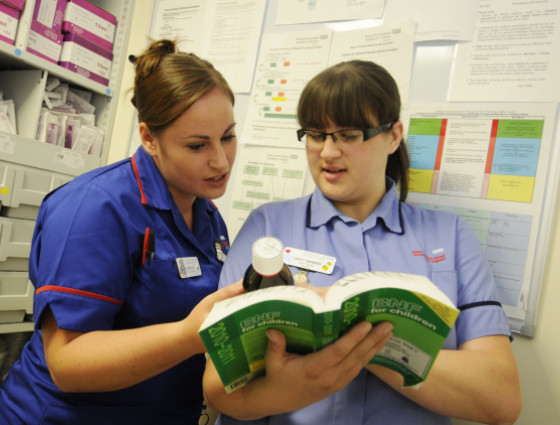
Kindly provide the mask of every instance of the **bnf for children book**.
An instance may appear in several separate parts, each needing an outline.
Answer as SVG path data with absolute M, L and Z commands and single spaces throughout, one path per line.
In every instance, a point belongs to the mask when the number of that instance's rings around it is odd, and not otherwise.
M 425 276 L 387 272 L 364 272 L 342 278 L 329 288 L 324 298 L 309 288 L 298 286 L 277 286 L 250 292 L 216 303 L 198 331 L 224 385 L 226 392 L 230 393 L 255 378 L 265 373 L 265 356 L 267 344 L 266 330 L 272 328 L 282 331 L 286 337 L 288 351 L 301 354 L 313 352 L 336 340 L 355 324 L 361 321 L 377 322 L 389 321 L 394 325 L 393 336 L 370 362 L 390 368 L 404 376 L 404 386 L 416 385 L 425 380 L 432 365 L 459 313 L 449 298 Z

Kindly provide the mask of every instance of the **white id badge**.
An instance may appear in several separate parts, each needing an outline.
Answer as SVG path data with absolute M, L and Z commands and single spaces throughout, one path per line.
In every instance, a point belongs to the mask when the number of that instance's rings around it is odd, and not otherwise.
M 180 277 L 183 278 L 187 278 L 192 277 L 201 276 L 202 272 L 197 257 L 185 257 L 181 258 L 177 258 L 176 261 Z
M 286 247 L 284 251 L 284 260 L 285 264 L 299 268 L 330 275 L 333 271 L 337 258 L 329 256 L 309 251 L 302 250 L 290 247 Z

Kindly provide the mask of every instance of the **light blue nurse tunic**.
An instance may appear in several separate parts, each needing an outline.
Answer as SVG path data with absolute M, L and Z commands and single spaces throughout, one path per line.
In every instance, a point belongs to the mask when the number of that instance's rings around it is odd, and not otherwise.
M 388 271 L 420 274 L 429 277 L 460 308 L 460 314 L 444 345 L 445 349 L 455 349 L 466 341 L 483 336 L 499 334 L 511 336 L 508 320 L 500 304 L 493 277 L 480 245 L 474 234 L 462 218 L 446 212 L 425 210 L 399 201 L 394 182 L 387 178 L 387 193 L 373 213 L 362 223 L 345 216 L 317 189 L 310 195 L 298 199 L 266 204 L 252 211 L 233 243 L 220 278 L 220 286 L 224 286 L 241 278 L 251 259 L 251 247 L 254 240 L 263 235 L 276 236 L 288 247 L 319 253 L 337 258 L 332 275 L 310 272 L 307 279 L 315 286 L 329 286 L 344 276 L 365 271 Z M 297 411 L 253 421 L 244 422 L 222 415 L 216 424 L 225 425 L 240 424 L 265 425 L 311 424 L 332 425 L 338 424 L 423 425 L 451 424 L 450 419 L 427 410 L 402 396 L 371 373 L 364 369 L 345 389 L 319 402 Z M 298 271 L 292 267 L 292 274 Z
M 0 424 L 53 424 L 94 425 L 118 423 L 137 424 L 198 424 L 202 399 L 201 382 L 204 365 L 204 355 L 197 355 L 161 374 L 129 388 L 118 391 L 94 393 L 62 393 L 53 383 L 46 366 L 40 329 L 37 325 L 45 308 L 51 308 L 60 328 L 80 332 L 134 328 L 183 319 L 203 297 L 216 290 L 223 260 L 230 247 L 224 221 L 214 205 L 206 199 L 197 199 L 193 207 L 194 227 L 192 231 L 188 228 L 152 158 L 140 147 L 133 157 L 82 175 L 48 195 L 41 206 L 33 239 L 30 261 L 30 277 L 36 288 L 34 303 L 35 332 L 23 351 L 21 358 L 12 368 L 0 393 Z M 200 274 L 189 272 L 180 274 L 177 259 L 184 259 L 200 266 Z

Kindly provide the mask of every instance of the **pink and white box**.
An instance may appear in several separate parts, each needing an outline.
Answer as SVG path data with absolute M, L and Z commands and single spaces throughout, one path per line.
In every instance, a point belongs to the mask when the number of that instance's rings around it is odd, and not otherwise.
M 62 23 L 67 0 L 36 0 L 30 27 L 27 44 L 27 51 L 51 62 L 57 63 L 60 55 L 63 41 L 62 28 Z
M 108 51 L 112 51 L 114 35 L 117 21 L 115 16 L 86 0 L 68 0 L 63 25 L 63 32 L 74 33 L 91 41 L 97 44 Z
M 51 28 L 46 26 L 35 20 L 32 20 L 27 43 L 27 51 L 56 64 L 57 64 L 60 56 L 64 37 L 62 33 L 56 31 Z
M 37 22 L 53 31 L 60 33 L 62 32 L 62 26 L 67 0 L 36 0 L 35 6 L 32 20 Z
M 65 34 L 59 63 L 62 67 L 66 68 L 97 82 L 107 86 L 108 85 L 113 56 L 112 52 L 104 49 L 93 42 L 85 38 L 73 33 Z
M 17 27 L 19 22 L 20 11 L 3 3 L 0 2 L 0 40 L 9 44 L 14 45 L 17 31 Z
M 25 0 L 0 0 L 0 3 L 4 3 L 14 8 L 19 10 L 19 11 L 23 10 L 25 2 Z

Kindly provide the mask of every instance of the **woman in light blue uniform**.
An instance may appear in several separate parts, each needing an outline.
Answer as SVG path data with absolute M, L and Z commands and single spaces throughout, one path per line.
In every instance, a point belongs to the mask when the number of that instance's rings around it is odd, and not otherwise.
M 372 62 L 352 61 L 333 66 L 312 79 L 303 90 L 298 107 L 298 118 L 303 129 L 298 131 L 298 139 L 305 143 L 309 168 L 317 187 L 311 195 L 298 199 L 264 205 L 253 211 L 236 237 L 221 275 L 220 287 L 239 279 L 251 261 L 251 244 L 262 235 L 276 235 L 286 246 L 337 258 L 331 275 L 291 268 L 294 274 L 307 274 L 308 283 L 314 287 L 324 287 L 347 275 L 370 270 L 414 273 L 428 276 L 460 308 L 460 315 L 427 379 L 419 388 L 402 388 L 403 377 L 380 366 L 368 365 L 360 370 L 347 386 L 323 387 L 314 394 L 307 390 L 306 381 L 311 378 L 301 363 L 304 358 L 317 355 L 300 356 L 284 353 L 285 342 L 280 332 L 270 332 L 267 359 L 267 375 L 226 396 L 213 365 L 206 366 L 204 389 L 208 403 L 223 413 L 218 424 L 375 424 L 406 425 L 451 424 L 451 416 L 486 423 L 513 423 L 519 414 L 521 404 L 518 374 L 510 343 L 511 331 L 500 303 L 492 275 L 478 240 L 463 219 L 450 213 L 430 211 L 405 203 L 408 187 L 408 155 L 402 138 L 403 126 L 399 120 L 400 100 L 396 84 L 387 71 Z
M 222 264 L 229 249 L 228 235 L 223 219 L 210 200 L 224 193 L 235 156 L 236 144 L 233 111 L 234 97 L 227 83 L 211 64 L 193 55 L 177 52 L 174 41 L 154 41 L 135 61 L 136 75 L 133 103 L 137 108 L 142 145 L 132 157 L 82 175 L 48 195 L 41 206 L 33 239 L 30 263 L 30 277 L 36 288 L 34 304 L 35 332 L 23 351 L 21 358 L 12 368 L 0 393 L 0 424 L 24 424 L 198 424 L 202 403 L 201 379 L 204 367 L 204 347 L 197 333 L 200 323 L 215 301 L 239 293 L 240 289 L 215 292 Z

